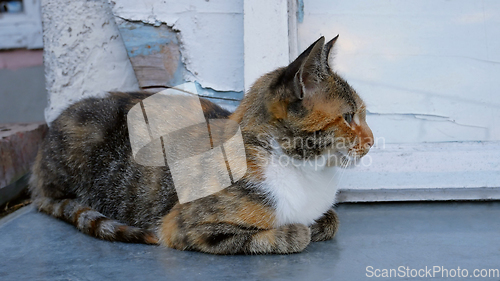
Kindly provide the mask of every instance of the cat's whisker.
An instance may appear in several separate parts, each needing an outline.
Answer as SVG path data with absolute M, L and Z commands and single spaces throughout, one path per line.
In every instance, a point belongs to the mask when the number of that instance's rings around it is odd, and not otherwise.
M 343 157 L 339 160 L 340 162 L 339 168 L 337 168 L 328 183 L 327 185 L 328 187 L 337 176 L 339 173 L 340 175 L 344 172 L 341 170 L 344 170 L 347 166 L 347 164 L 349 160 L 348 156 L 341 156 Z M 348 154 L 349 156 L 349 153 Z
M 346 168 L 347 168 L 351 160 L 351 152 L 348 151 L 346 159 L 345 165 L 342 170 L 343 170 L 341 174 L 340 173 L 340 177 L 338 182 L 339 186 L 343 177 L 346 172 Z

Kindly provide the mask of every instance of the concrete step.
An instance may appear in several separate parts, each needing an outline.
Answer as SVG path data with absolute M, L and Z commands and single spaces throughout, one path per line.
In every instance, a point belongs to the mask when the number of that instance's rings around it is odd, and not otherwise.
M 0 124 L 0 206 L 19 194 L 26 185 L 27 179 L 26 174 L 28 173 L 37 153 L 39 145 L 47 131 L 47 127 L 45 123 L 15 123 L 13 124 Z

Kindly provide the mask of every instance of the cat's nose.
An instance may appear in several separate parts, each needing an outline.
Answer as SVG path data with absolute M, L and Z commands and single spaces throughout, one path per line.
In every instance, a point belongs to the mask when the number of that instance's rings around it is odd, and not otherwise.
M 370 128 L 368 127 L 366 127 L 366 133 L 364 139 L 365 143 L 365 147 L 368 151 L 374 144 L 374 137 L 372 132 Z
M 366 141 L 365 146 L 368 150 L 370 148 L 374 145 L 374 141 L 373 137 L 368 137 Z

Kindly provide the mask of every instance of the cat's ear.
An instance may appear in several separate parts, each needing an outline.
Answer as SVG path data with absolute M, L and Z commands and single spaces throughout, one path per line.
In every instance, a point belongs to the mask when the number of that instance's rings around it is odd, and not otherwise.
M 304 61 L 299 70 L 295 75 L 295 83 L 301 86 L 299 94 L 299 99 L 303 98 L 305 94 L 314 91 L 324 77 L 323 56 L 324 37 L 322 36 L 313 47 L 307 57 Z
M 333 38 L 333 39 L 326 43 L 323 49 L 323 65 L 328 69 L 332 69 L 330 65 L 332 48 L 339 36 L 338 34 L 337 36 Z
M 323 47 L 325 40 L 323 36 L 312 44 L 289 65 L 286 70 L 284 75 L 285 81 L 292 82 L 294 95 L 299 99 L 303 99 L 304 95 L 309 91 L 313 90 L 317 86 L 321 79 L 322 73 L 322 61 Z

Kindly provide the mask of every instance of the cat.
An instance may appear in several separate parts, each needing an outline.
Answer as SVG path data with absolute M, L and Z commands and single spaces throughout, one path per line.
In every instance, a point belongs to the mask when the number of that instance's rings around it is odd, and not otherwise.
M 230 186 L 214 194 L 183 204 L 179 203 L 168 167 L 151 167 L 139 165 L 133 160 L 126 117 L 131 107 L 151 95 L 146 93 L 111 93 L 105 98 L 91 98 L 75 103 L 63 112 L 52 124 L 33 165 L 30 186 L 34 203 L 38 210 L 68 222 L 84 233 L 104 240 L 164 245 L 172 248 L 218 254 L 285 254 L 301 252 L 312 241 L 332 240 L 338 228 L 339 221 L 333 207 L 337 190 L 332 177 L 337 169 L 343 168 L 365 155 L 373 144 L 373 135 L 365 120 L 366 110 L 363 101 L 349 84 L 332 70 L 329 63 L 331 50 L 338 36 L 325 44 L 324 37 L 319 38 L 290 64 L 264 75 L 255 82 L 233 114 L 204 99 L 200 99 L 205 118 L 228 118 L 239 124 L 244 142 L 247 168 L 245 175 Z

